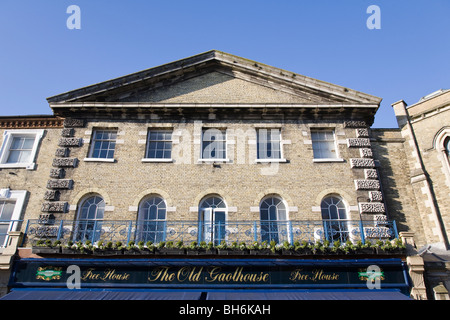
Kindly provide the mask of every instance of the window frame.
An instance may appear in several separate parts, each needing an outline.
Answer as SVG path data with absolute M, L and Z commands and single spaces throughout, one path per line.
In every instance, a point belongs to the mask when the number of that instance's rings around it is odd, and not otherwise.
M 436 134 L 433 142 L 433 146 L 438 153 L 438 157 L 443 167 L 443 174 L 445 175 L 445 179 L 449 184 L 450 182 L 450 144 L 449 146 L 450 140 L 450 127 L 447 126 L 440 129 Z
M 229 162 L 227 148 L 227 132 L 226 128 L 210 127 L 203 127 L 201 130 L 200 150 L 200 154 L 199 161 L 204 162 Z M 204 151 L 204 142 L 205 144 L 204 136 L 205 132 L 209 130 L 216 130 L 220 132 L 221 132 L 223 139 L 221 140 L 209 140 L 207 141 L 211 143 L 207 145 L 209 146 L 214 141 L 219 141 L 223 143 L 224 157 L 222 158 L 205 158 L 203 157 Z
M 318 162 L 316 163 L 325 162 L 342 162 L 345 160 L 341 158 L 340 158 L 337 140 L 336 135 L 336 130 L 333 128 L 311 128 L 310 132 L 312 149 L 313 149 L 313 162 Z M 320 142 L 331 142 L 331 140 L 314 140 L 313 135 L 316 132 L 331 132 L 333 136 L 333 141 L 334 151 L 335 157 L 331 158 L 329 157 L 325 158 L 320 158 L 316 157 L 314 150 L 314 144 Z M 328 152 L 331 153 L 333 152 Z
M 0 151 L 0 168 L 25 168 L 28 170 L 34 170 L 36 166 L 36 159 L 37 153 L 40 143 L 45 131 L 44 129 L 19 129 L 17 130 L 5 130 L 3 134 L 3 142 Z M 12 145 L 14 138 L 21 137 L 26 137 L 24 136 L 34 137 L 34 141 L 33 146 L 30 153 L 29 159 L 25 162 L 7 163 L 10 153 L 10 149 Z
M 88 155 L 84 160 L 84 161 L 91 162 L 115 162 L 115 160 L 114 156 L 116 155 L 117 145 L 118 128 L 112 127 L 114 128 L 94 128 L 92 131 L 88 153 Z M 114 139 L 96 139 L 96 134 L 101 131 L 111 131 L 109 132 L 115 131 L 114 148 L 113 157 L 111 158 L 93 157 L 93 154 L 95 150 L 95 143 L 98 141 L 111 141 Z
M 8 229 L 10 231 L 16 231 L 20 223 L 20 219 L 23 208 L 28 191 L 24 190 L 20 190 L 0 189 L 0 201 L 10 202 L 14 202 L 14 208 L 11 217 Z M 0 243 L 0 250 L 6 247 L 9 237 L 7 234 L 3 243 Z
M 138 209 L 137 220 L 137 233 L 139 236 L 136 241 L 144 241 L 146 244 L 149 240 L 153 243 L 158 243 L 165 240 L 166 233 L 167 215 L 167 204 L 165 200 L 162 196 L 155 194 L 147 196 L 143 199 L 139 205 Z M 147 212 L 148 211 L 144 211 L 144 208 L 151 199 L 154 203 L 149 206 L 155 205 L 157 210 L 156 215 L 156 219 L 144 219 Z M 154 231 L 143 230 L 152 224 L 154 224 L 156 227 Z M 164 219 L 159 219 L 159 210 L 164 210 Z M 161 199 L 156 205 L 155 203 L 155 199 Z M 160 231 L 159 228 L 162 224 L 164 230 Z M 154 238 L 149 237 L 154 232 Z M 159 207 L 163 203 L 164 207 Z
M 144 158 L 141 159 L 142 162 L 173 162 L 172 154 L 173 150 L 173 129 L 161 128 L 149 128 L 148 132 L 147 133 L 146 144 Z M 168 158 L 154 158 L 148 157 L 150 142 L 156 142 L 170 142 L 170 157 Z M 170 140 L 153 140 L 151 141 L 150 138 L 151 132 L 161 132 L 170 133 L 171 137 L 170 136 Z
M 228 206 L 223 197 L 214 194 L 206 196 L 199 202 L 198 217 L 200 234 L 199 240 L 207 242 L 211 242 L 218 246 L 223 241 L 228 241 L 228 236 L 226 232 L 226 227 L 228 219 Z M 216 199 L 220 200 L 217 204 L 211 205 L 206 203 L 212 199 Z M 216 216 L 217 213 L 223 213 L 223 221 L 221 221 L 220 217 Z
M 444 140 L 444 152 L 445 152 L 447 156 L 447 159 L 450 163 L 450 136 L 446 136 Z
M 83 198 L 80 202 L 77 212 L 77 217 L 75 225 L 75 229 L 73 235 L 73 241 L 83 241 L 91 240 L 93 244 L 99 240 L 101 235 L 102 225 L 103 220 L 104 222 L 104 217 L 106 209 L 106 201 L 101 195 L 97 194 L 90 194 Z M 102 200 L 96 204 L 97 208 L 96 211 L 95 218 L 91 219 L 86 218 L 82 220 L 82 212 L 83 208 L 89 200 L 96 198 L 100 198 Z M 103 210 L 101 218 L 98 217 L 99 204 L 103 202 Z M 87 229 L 92 223 L 95 228 L 91 230 Z M 90 231 L 92 234 L 87 240 L 85 237 Z
M 349 228 L 349 209 L 346 203 L 343 198 L 339 195 L 334 194 L 330 194 L 324 197 L 323 197 L 320 204 L 322 221 L 324 226 L 324 230 L 327 238 L 331 236 L 331 241 L 335 241 L 338 240 L 342 243 L 344 243 L 351 238 Z M 337 211 L 337 218 L 331 218 L 330 206 L 335 206 Z M 327 207 L 325 209 L 324 206 L 326 201 L 329 201 L 329 199 L 338 200 L 338 203 L 326 203 Z M 324 210 L 328 211 L 327 212 L 327 218 L 324 217 Z M 342 214 L 345 215 L 345 219 L 341 217 Z M 339 207 L 340 203 L 343 207 Z
M 286 202 L 283 198 L 277 195 L 268 195 L 261 200 L 259 206 L 259 213 L 261 233 L 261 241 L 265 241 L 270 242 L 274 240 L 279 244 L 283 243 L 283 241 L 287 241 L 291 242 L 291 234 L 288 229 L 289 229 L 289 207 Z M 276 211 L 276 220 L 270 219 L 270 207 L 275 205 Z M 278 200 L 277 204 L 268 205 L 267 209 L 263 209 L 263 204 L 268 203 L 268 199 Z M 283 205 L 284 215 L 285 215 L 284 220 L 280 220 L 280 212 L 278 207 L 280 204 Z M 267 219 L 263 219 L 262 214 L 262 210 L 267 210 Z M 268 234 L 263 234 L 263 230 Z
M 255 162 L 258 163 L 280 162 L 287 162 L 287 161 L 284 155 L 283 140 L 282 133 L 282 129 L 278 127 L 277 128 L 271 127 L 269 128 L 256 128 L 256 158 Z M 268 130 L 266 131 L 270 132 L 273 130 L 277 130 L 279 133 L 279 142 L 278 140 L 279 146 L 279 158 L 259 158 L 259 152 L 260 134 L 260 130 Z M 272 143 L 272 133 L 270 142 Z

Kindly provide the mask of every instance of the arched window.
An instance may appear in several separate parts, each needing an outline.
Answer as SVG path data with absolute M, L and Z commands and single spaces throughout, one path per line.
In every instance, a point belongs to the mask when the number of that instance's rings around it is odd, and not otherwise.
M 322 200 L 321 205 L 322 218 L 324 223 L 324 230 L 326 238 L 331 241 L 335 241 L 338 240 L 345 243 L 348 239 L 347 217 L 347 213 L 346 206 L 341 197 L 337 196 L 328 196 Z
M 211 196 L 204 199 L 200 202 L 199 209 L 199 221 L 200 225 L 201 235 L 200 241 L 204 241 L 208 243 L 212 242 L 216 245 L 220 244 L 222 240 L 225 240 L 225 225 L 226 221 L 227 207 L 223 199 L 217 196 Z
M 101 196 L 95 195 L 96 196 L 91 196 L 82 201 L 78 214 L 78 218 L 75 230 L 74 237 L 74 241 L 83 241 L 90 240 L 94 243 L 100 238 L 101 226 L 103 219 L 105 207 L 105 202 Z
M 162 197 L 156 196 L 150 196 L 142 201 L 139 207 L 137 229 L 137 240 L 146 242 L 150 241 L 156 243 L 164 241 L 165 237 L 166 217 L 166 204 Z
M 434 147 L 438 153 L 438 158 L 441 162 L 443 168 L 442 172 L 444 175 L 442 178 L 446 181 L 446 185 L 450 183 L 450 126 L 447 126 L 440 129 L 435 136 L 433 143 Z
M 448 160 L 450 161 L 450 137 L 447 137 L 444 143 L 444 147 L 447 155 Z
M 287 212 L 286 207 L 282 199 L 278 197 L 271 196 L 266 198 L 261 201 L 260 206 L 261 232 L 262 241 L 267 241 L 269 242 L 273 240 L 277 243 L 280 243 L 288 240 L 288 229 Z

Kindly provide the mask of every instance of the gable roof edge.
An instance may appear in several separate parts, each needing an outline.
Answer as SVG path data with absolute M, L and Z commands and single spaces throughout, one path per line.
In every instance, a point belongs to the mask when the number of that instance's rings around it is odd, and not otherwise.
M 293 86 L 305 86 L 309 88 L 321 91 L 355 101 L 355 103 L 359 103 L 380 104 L 382 99 L 378 97 L 358 91 L 309 77 L 254 61 L 217 50 L 211 50 L 206 52 L 158 66 L 147 69 L 123 76 L 56 95 L 46 98 L 50 104 L 68 102 L 88 96 L 117 88 L 137 82 L 152 78 L 212 61 L 216 61 L 229 67 L 251 72 L 275 79 Z

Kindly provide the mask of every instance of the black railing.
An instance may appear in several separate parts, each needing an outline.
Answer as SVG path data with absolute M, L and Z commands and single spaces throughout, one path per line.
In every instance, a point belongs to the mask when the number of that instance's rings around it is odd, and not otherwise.
M 205 242 L 217 245 L 224 242 L 229 245 L 234 242 L 250 244 L 256 242 L 273 242 L 280 244 L 288 242 L 292 245 L 295 241 L 313 243 L 326 240 L 331 242 L 338 241 L 342 243 L 349 241 L 353 243 L 360 241 L 364 244 L 368 241 L 385 240 L 390 240 L 398 238 L 395 221 L 365 221 L 343 220 L 295 221 L 231 221 L 214 223 L 201 221 L 159 221 L 105 220 L 51 220 L 44 223 L 38 220 L 28 220 L 25 232 L 25 241 L 32 244 L 40 240 L 59 240 L 62 244 L 66 244 L 70 241 L 83 243 L 89 240 L 91 243 L 112 241 L 126 243 L 130 241 L 139 242 L 139 241 L 157 243 L 164 241 L 176 242 L 181 241 L 185 244 Z

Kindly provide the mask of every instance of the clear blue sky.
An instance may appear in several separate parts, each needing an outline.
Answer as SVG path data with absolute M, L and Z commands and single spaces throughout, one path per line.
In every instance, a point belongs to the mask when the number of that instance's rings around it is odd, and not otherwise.
M 373 127 L 398 127 L 390 104 L 401 99 L 412 105 L 422 97 L 441 88 L 450 88 L 450 0 L 444 0 L 318 0 L 314 1 L 298 0 L 166 0 L 162 1 L 140 0 L 0 0 L 0 115 L 52 114 L 45 98 L 61 93 L 180 59 L 213 49 L 219 50 L 308 76 L 354 89 L 383 98 Z M 81 30 L 70 30 L 66 27 L 67 7 L 74 4 L 81 8 Z M 381 12 L 381 30 L 369 30 L 366 26 L 368 5 L 379 5 Z

